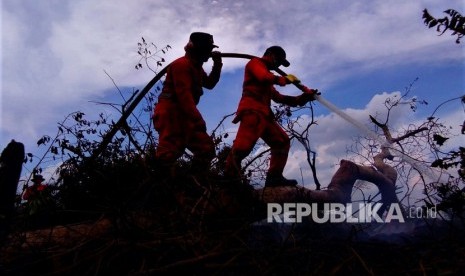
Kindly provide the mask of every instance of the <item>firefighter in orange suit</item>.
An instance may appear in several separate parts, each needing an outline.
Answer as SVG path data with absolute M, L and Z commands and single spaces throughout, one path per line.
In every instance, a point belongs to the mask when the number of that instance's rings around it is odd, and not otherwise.
M 32 181 L 33 184 L 25 189 L 25 191 L 22 196 L 24 200 L 33 200 L 38 198 L 40 194 L 44 192 L 47 188 L 46 184 L 41 183 L 45 180 L 42 175 L 34 174 Z
M 232 121 L 235 123 L 240 122 L 239 128 L 230 153 L 227 158 L 225 173 L 227 177 L 235 178 L 239 176 L 241 171 L 240 165 L 242 160 L 250 153 L 258 139 L 261 138 L 271 149 L 271 156 L 265 184 L 266 187 L 287 186 L 294 186 L 298 184 L 296 180 L 287 179 L 283 177 L 283 171 L 287 162 L 288 154 L 290 147 L 290 140 L 288 136 L 280 126 L 274 119 L 274 115 L 271 109 L 271 100 L 294 107 L 304 105 L 309 101 L 314 99 L 313 95 L 316 91 L 308 88 L 304 86 L 304 93 L 299 96 L 289 96 L 279 93 L 274 87 L 276 84 L 281 86 L 300 81 L 293 75 L 288 75 L 284 77 L 275 75 L 269 71 L 282 65 L 286 67 L 290 65 L 286 58 L 286 52 L 279 46 L 272 46 L 267 49 L 261 58 L 253 58 L 246 64 L 244 78 L 242 96 L 236 114 L 236 118 Z
M 206 170 L 215 154 L 213 141 L 206 131 L 206 124 L 201 114 L 197 108 L 200 98 L 203 94 L 203 88 L 213 89 L 220 79 L 222 64 L 221 53 L 213 50 L 219 46 L 214 45 L 213 36 L 207 33 L 195 32 L 190 35 L 188 44 L 184 47 L 185 55 L 172 62 L 168 68 L 162 91 L 158 98 L 158 102 L 154 108 L 153 119 L 154 126 L 159 135 L 159 143 L 156 153 L 157 160 L 166 168 L 170 168 L 186 149 L 190 150 L 193 154 L 193 170 Z M 202 66 L 212 56 L 213 64 L 210 74 L 206 73 Z

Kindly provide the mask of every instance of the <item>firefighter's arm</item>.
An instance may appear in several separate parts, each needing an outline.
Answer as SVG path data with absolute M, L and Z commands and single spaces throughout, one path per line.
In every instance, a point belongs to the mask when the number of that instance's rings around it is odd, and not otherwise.
M 273 87 L 271 98 L 274 102 L 284 104 L 293 107 L 297 106 L 297 97 L 293 96 L 284 95 L 279 92 L 275 89 Z
M 280 93 L 276 90 L 274 89 L 272 96 L 273 101 L 291 106 L 291 107 L 302 106 L 306 104 L 307 102 L 315 100 L 314 96 L 317 92 L 317 90 L 308 88 L 309 87 L 303 86 L 303 91 L 304 93 L 298 96 L 292 96 L 284 95 Z
M 275 75 L 269 71 L 269 70 L 263 62 L 259 59 L 252 59 L 246 66 L 246 70 L 248 70 L 254 77 L 256 79 L 260 82 L 270 84 L 277 84 L 281 86 L 284 86 L 290 82 L 284 77 Z
M 215 52 L 212 52 L 212 56 L 213 64 L 212 69 L 209 75 L 207 75 L 204 71 L 204 76 L 203 87 L 204 87 L 208 89 L 213 89 L 219 81 L 223 64 L 222 62 L 221 53 L 217 51 L 213 51 Z
M 272 96 L 271 94 L 271 98 L 275 103 L 279 103 L 294 107 L 296 107 L 298 102 L 297 101 L 297 97 L 284 95 L 280 93 L 276 90 L 274 90 Z

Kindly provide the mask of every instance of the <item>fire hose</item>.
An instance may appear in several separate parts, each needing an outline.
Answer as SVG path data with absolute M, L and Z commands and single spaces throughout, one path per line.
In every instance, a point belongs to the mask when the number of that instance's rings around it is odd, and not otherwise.
M 160 72 L 156 74 L 154 78 L 140 91 L 126 107 L 123 111 L 120 118 L 113 126 L 104 136 L 101 143 L 99 145 L 93 152 L 89 160 L 93 160 L 101 154 L 111 141 L 118 131 L 124 127 L 128 118 L 145 96 L 150 90 L 166 73 L 169 66 L 170 65 L 166 65 Z M 248 54 L 234 53 L 221 53 L 221 58 L 234 58 L 251 59 L 256 57 Z M 283 71 L 276 67 L 275 71 L 282 76 L 288 75 Z M 295 82 L 294 85 L 298 88 L 303 91 L 303 85 Z
M 129 116 L 135 109 L 140 102 L 150 90 L 165 74 L 169 65 L 167 65 L 139 92 L 129 104 L 118 121 L 115 124 L 105 135 L 97 148 L 92 154 L 90 158 L 92 160 L 100 155 L 108 145 L 116 134 L 126 123 Z M 314 90 L 318 92 L 313 95 L 316 100 L 330 110 L 334 112 L 342 118 L 356 127 L 374 140 L 380 142 L 382 146 L 388 146 L 392 145 L 385 139 L 381 139 L 378 135 L 356 120 L 323 98 L 318 90 Z M 432 179 L 434 179 L 434 175 L 422 164 L 410 157 L 395 149 L 397 155 L 410 164 L 419 171 L 427 174 Z M 221 58 L 232 58 L 251 59 L 257 57 L 252 55 L 239 53 L 221 53 Z M 296 86 L 300 90 L 304 92 L 304 85 L 299 82 L 293 82 L 292 84 Z M 287 76 L 287 73 L 278 68 L 274 68 L 273 70 L 282 76 Z

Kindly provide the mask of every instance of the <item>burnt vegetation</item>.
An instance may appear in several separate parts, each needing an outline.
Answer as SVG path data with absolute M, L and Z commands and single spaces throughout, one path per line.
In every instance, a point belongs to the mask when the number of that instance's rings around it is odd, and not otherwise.
M 211 134 L 216 145 L 217 155 L 208 174 L 200 175 L 191 170 L 191 156 L 187 151 L 172 172 L 160 171 L 154 153 L 157 147 L 156 135 L 151 126 L 150 115 L 161 85 L 164 70 L 156 71 L 166 63 L 162 56 L 170 47 L 159 48 L 143 39 L 138 44 L 138 52 L 141 57 L 134 68 L 139 69 L 154 64 L 149 70 L 162 77 L 154 79 L 145 89 L 132 91 L 126 96 L 116 87 L 124 100 L 123 104 L 97 103 L 110 106 L 122 114 L 117 122 L 103 113 L 91 120 L 82 112 L 70 113 L 58 126 L 55 136 L 43 136 L 36 143 L 47 150 L 43 156 L 25 153 L 24 164 L 34 164 L 31 175 L 43 173 L 48 164 L 58 164 L 45 192 L 33 200 L 23 201 L 18 195 L 15 205 L 15 214 L 9 220 L 9 230 L 1 237 L 0 262 L 0 275 L 152 275 L 182 273 L 193 275 L 220 274 L 261 274 L 266 275 L 293 274 L 347 274 L 364 275 L 400 273 L 405 274 L 453 274 L 465 270 L 465 243 L 459 233 L 464 224 L 465 188 L 465 148 L 442 152 L 441 147 L 447 144 L 447 128 L 432 116 L 424 124 L 407 129 L 395 138 L 391 137 L 388 121 L 389 115 L 385 118 L 371 117 L 372 122 L 384 136 L 405 147 L 419 143 L 428 144 L 435 157 L 430 166 L 446 171 L 455 171 L 447 182 L 430 183 L 422 182 L 425 187 L 424 208 L 437 204 L 442 211 L 460 223 L 448 223 L 439 231 L 431 225 L 431 234 L 413 243 L 392 243 L 384 241 L 358 241 L 359 227 L 352 225 L 343 231 L 328 236 L 334 229 L 327 225 L 309 224 L 290 226 L 287 232 L 276 232 L 255 224 L 266 216 L 266 207 L 250 189 L 264 178 L 268 151 L 244 160 L 244 178 L 241 185 L 229 185 L 223 178 L 224 161 L 230 148 L 228 133 L 224 132 L 223 122 L 233 115 L 226 115 Z M 318 190 L 324 188 L 317 179 L 316 156 L 307 134 L 317 122 L 313 116 L 312 104 L 296 110 L 277 105 L 274 110 L 279 121 L 290 135 L 307 153 L 307 161 Z M 380 146 L 374 141 L 361 139 L 355 143 L 361 147 L 349 149 L 372 160 L 380 154 Z M 414 113 L 418 105 L 427 103 L 408 96 L 409 88 L 400 98 L 389 99 L 385 104 L 389 114 L 399 105 L 409 104 Z M 401 178 L 408 179 L 412 175 L 397 163 L 389 163 L 390 167 L 397 168 Z M 427 18 L 429 28 L 444 23 L 452 30 L 450 21 Z M 299 120 L 303 110 L 312 116 L 305 121 Z M 22 179 L 25 188 L 30 184 L 29 179 Z M 456 23 L 454 32 L 460 33 Z M 278 233 L 286 233 L 277 239 Z

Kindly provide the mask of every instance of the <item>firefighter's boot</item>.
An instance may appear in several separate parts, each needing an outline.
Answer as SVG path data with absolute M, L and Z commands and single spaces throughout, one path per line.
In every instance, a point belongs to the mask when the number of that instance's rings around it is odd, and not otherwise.
M 290 186 L 295 186 L 298 184 L 296 180 L 292 179 L 287 179 L 280 174 L 272 174 L 268 173 L 266 178 L 265 187 L 271 187 Z

